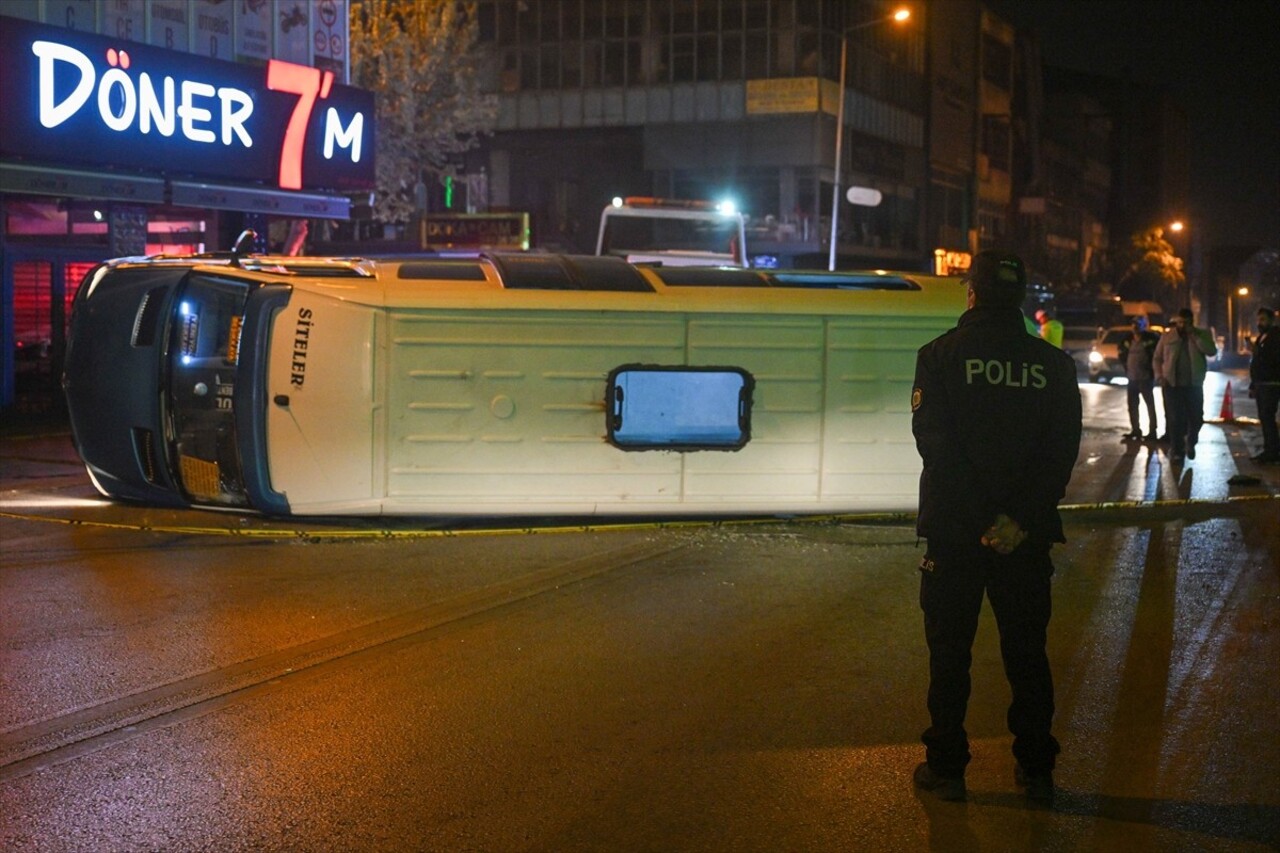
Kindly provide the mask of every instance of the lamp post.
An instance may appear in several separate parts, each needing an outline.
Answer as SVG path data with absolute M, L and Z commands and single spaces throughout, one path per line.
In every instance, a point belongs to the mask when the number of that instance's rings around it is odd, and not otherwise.
M 838 216 L 840 199 L 844 108 L 846 97 L 846 85 L 848 38 L 850 32 L 890 21 L 901 23 L 909 19 L 911 14 L 910 9 L 903 7 L 898 9 L 891 15 L 846 28 L 842 31 L 840 61 L 839 86 L 839 98 L 837 108 L 837 122 L 835 142 L 834 180 L 829 251 L 829 271 L 834 271 L 836 266 Z
M 1189 229 L 1184 220 L 1178 219 L 1169 223 L 1167 227 L 1171 233 L 1180 237 L 1185 237 L 1184 277 L 1185 285 L 1184 307 L 1192 307 L 1195 295 L 1195 287 L 1198 278 L 1200 258 L 1197 251 L 1200 234 L 1200 229 Z
M 1240 336 L 1237 326 L 1240 299 L 1248 296 L 1250 292 L 1249 287 L 1241 285 L 1235 289 L 1234 293 L 1228 293 L 1227 303 L 1228 335 L 1226 346 L 1233 353 L 1237 353 L 1241 350 L 1239 346 Z M 1233 312 L 1233 301 L 1235 304 Z

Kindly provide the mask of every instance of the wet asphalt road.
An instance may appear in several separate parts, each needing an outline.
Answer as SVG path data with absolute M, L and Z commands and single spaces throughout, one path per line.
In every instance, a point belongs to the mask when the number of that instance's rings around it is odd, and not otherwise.
M 915 795 L 908 776 L 921 757 L 925 663 L 914 568 L 922 552 L 907 521 L 519 530 L 435 522 L 278 525 L 232 516 L 101 506 L 60 435 L 7 435 L 0 449 L 0 850 L 1267 850 L 1280 848 L 1280 615 L 1280 467 L 1252 465 L 1258 429 L 1246 423 L 1206 424 L 1197 461 L 1175 470 L 1156 445 L 1124 445 L 1123 388 L 1084 385 L 1087 436 L 1068 499 L 1068 545 L 1058 548 L 1050 650 L 1058 685 L 1059 795 L 1052 810 L 1030 809 L 1014 787 L 1004 715 L 1007 696 L 988 612 L 975 647 L 968 803 L 942 804 Z M 1236 416 L 1252 413 L 1232 374 L 1211 374 L 1205 409 L 1217 410 L 1226 380 L 1236 382 Z

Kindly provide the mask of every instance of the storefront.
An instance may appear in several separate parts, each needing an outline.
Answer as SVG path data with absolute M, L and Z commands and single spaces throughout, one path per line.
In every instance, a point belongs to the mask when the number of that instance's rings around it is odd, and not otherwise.
M 66 28 L 0 16 L 0 140 L 0 409 L 16 404 L 19 389 L 41 402 L 56 389 L 65 334 L 66 308 L 83 273 L 101 259 L 130 255 L 226 250 L 244 227 L 255 230 L 261 251 L 277 248 L 291 222 L 347 220 L 353 193 L 367 192 L 374 184 L 373 95 L 338 82 L 333 72 L 275 59 L 259 64 L 231 62 Z

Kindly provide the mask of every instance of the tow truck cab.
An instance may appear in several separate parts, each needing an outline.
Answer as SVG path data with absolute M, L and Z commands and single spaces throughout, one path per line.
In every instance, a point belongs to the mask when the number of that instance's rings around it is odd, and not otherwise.
M 640 197 L 614 198 L 602 211 L 595 255 L 621 257 L 632 263 L 659 264 L 666 266 L 723 266 L 746 267 L 745 217 L 729 204 L 714 205 L 710 202 Z

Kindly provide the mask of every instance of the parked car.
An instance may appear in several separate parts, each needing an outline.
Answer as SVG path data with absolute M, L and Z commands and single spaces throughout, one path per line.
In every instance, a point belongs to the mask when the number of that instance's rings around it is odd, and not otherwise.
M 1126 377 L 1125 365 L 1119 358 L 1119 345 L 1132 334 L 1133 328 L 1131 324 L 1101 328 L 1088 353 L 1088 367 L 1090 381 L 1107 383 L 1113 379 Z M 1163 333 L 1164 327 L 1157 325 L 1150 325 L 1147 330 L 1159 334 Z
M 1118 352 L 1120 343 L 1132 334 L 1132 325 L 1117 325 L 1100 329 L 1089 351 L 1088 359 L 1089 379 L 1095 382 L 1110 382 L 1113 378 L 1125 377 L 1125 366 L 1120 362 Z
M 1076 361 L 1078 371 L 1087 371 L 1090 363 L 1089 357 L 1100 327 L 1096 325 L 1089 326 L 1083 325 L 1065 325 L 1062 349 Z

